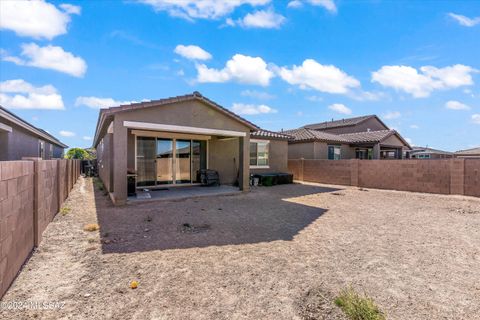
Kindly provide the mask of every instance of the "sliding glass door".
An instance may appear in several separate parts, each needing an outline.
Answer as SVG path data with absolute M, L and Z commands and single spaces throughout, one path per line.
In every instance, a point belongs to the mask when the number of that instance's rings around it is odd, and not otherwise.
M 156 139 L 151 137 L 137 137 L 137 153 L 136 157 L 137 161 L 137 186 L 154 186 L 156 183 Z
M 191 169 L 192 177 L 192 183 L 200 183 L 200 179 L 199 172 L 200 169 L 207 169 L 207 142 L 205 141 L 193 140 L 192 143 Z
M 199 183 L 198 173 L 200 169 L 207 169 L 207 142 L 203 140 L 173 139 L 158 138 L 152 137 L 139 137 L 137 139 L 137 186 L 149 186 L 175 184 L 184 184 Z
M 176 165 L 175 167 L 176 171 L 175 173 L 176 179 L 176 184 L 191 183 L 191 140 L 176 140 L 176 157 L 175 161 Z
M 156 150 L 156 170 L 157 184 L 172 184 L 174 179 L 173 162 L 174 158 L 173 141 L 172 139 L 157 139 Z

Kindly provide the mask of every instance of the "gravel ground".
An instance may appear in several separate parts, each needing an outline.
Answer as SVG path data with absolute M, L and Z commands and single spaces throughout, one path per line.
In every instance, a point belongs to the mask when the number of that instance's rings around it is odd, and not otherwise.
M 4 304 L 15 301 L 44 302 L 61 302 L 64 308 L 52 310 L 0 310 L 0 319 L 106 319 L 344 319 L 340 311 L 329 302 L 343 287 L 350 286 L 373 297 L 389 319 L 480 319 L 480 199 L 456 196 L 447 196 L 343 187 L 296 184 L 257 189 L 247 194 L 186 200 L 177 202 L 154 202 L 114 208 L 102 192 L 94 189 L 91 179 L 80 179 L 66 203 L 73 210 L 65 216 L 59 214 L 45 231 L 43 241 L 2 300 Z M 83 232 L 84 224 L 99 222 L 101 231 Z M 139 282 L 138 288 L 134 290 L 128 287 L 132 279 Z

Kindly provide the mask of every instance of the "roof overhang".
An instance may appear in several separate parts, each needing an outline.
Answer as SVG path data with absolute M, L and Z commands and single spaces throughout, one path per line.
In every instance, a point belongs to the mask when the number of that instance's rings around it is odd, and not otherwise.
M 22 120 L 16 116 L 2 108 L 0 108 L 0 118 L 3 118 L 36 135 L 40 137 L 53 144 L 60 146 L 64 148 L 68 148 L 68 146 L 62 143 L 51 136 L 45 132 Z M 10 129 L 6 131 L 11 132 L 12 128 L 3 124 L 0 124 Z
M 225 136 L 232 137 L 245 137 L 248 132 L 215 129 L 186 126 L 169 125 L 153 123 L 130 121 L 124 121 L 123 125 L 128 128 L 133 129 L 149 130 L 156 131 L 168 132 L 185 133 L 207 135 Z
M 12 132 L 12 128 L 11 127 L 6 125 L 2 123 L 0 123 L 0 131 L 11 132 Z

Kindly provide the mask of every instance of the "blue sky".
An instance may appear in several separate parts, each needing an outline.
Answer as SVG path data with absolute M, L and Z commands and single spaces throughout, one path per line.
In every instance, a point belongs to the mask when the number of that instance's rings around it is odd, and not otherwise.
M 130 1 L 7 1 L 0 2 L 0 103 L 35 125 L 47 130 L 70 146 L 91 146 L 99 108 L 128 102 L 156 99 L 199 91 L 206 96 L 266 129 L 275 130 L 296 128 L 304 124 L 367 114 L 376 114 L 415 145 L 428 146 L 453 151 L 480 145 L 480 1 L 342 1 L 320 0 L 274 1 L 265 0 L 197 1 L 150 0 Z

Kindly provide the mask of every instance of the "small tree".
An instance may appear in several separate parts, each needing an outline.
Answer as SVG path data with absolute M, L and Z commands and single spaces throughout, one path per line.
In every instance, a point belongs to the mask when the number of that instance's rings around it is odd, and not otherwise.
M 70 159 L 75 159 L 88 160 L 90 159 L 90 155 L 85 149 L 81 148 L 72 148 L 68 150 L 65 156 L 65 158 Z

